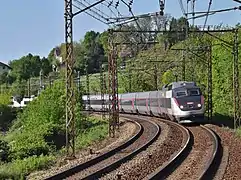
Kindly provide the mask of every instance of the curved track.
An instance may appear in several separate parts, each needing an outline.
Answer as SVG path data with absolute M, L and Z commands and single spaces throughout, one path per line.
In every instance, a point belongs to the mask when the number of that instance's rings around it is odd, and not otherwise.
M 118 179 L 118 177 L 123 180 L 136 179 L 136 180 L 143 179 L 151 173 L 155 171 L 158 167 L 164 164 L 178 152 L 180 152 L 183 147 L 189 140 L 188 135 L 186 129 L 181 126 L 171 122 L 165 120 L 161 120 L 156 118 L 149 118 L 150 120 L 155 122 L 160 125 L 162 133 L 161 134 L 156 141 L 143 152 L 139 154 L 130 161 L 124 164 L 119 168 L 107 175 L 101 178 L 101 180 Z M 137 117 L 141 119 L 145 117 L 141 116 Z
M 191 143 L 191 139 L 189 131 L 184 127 L 179 124 L 175 123 L 171 121 L 164 120 L 162 119 L 163 123 L 164 122 L 181 130 L 183 137 L 181 148 L 175 153 L 173 157 L 170 158 L 170 160 L 164 163 L 160 166 L 152 173 L 145 177 L 144 179 L 159 179 L 164 178 L 173 171 L 176 166 L 180 165 L 180 163 L 183 159 L 188 153 L 190 149 Z
M 220 143 L 216 134 L 210 129 L 206 127 L 201 125 L 196 127 L 187 127 L 188 131 L 190 132 L 191 136 L 190 142 L 186 145 L 182 153 L 180 153 L 168 162 L 166 166 L 163 166 L 157 169 L 156 172 L 147 177 L 147 179 L 179 179 L 177 180 L 184 179 L 212 179 L 214 176 L 220 163 Z M 202 142 L 200 143 L 200 139 Z
M 213 142 L 213 146 L 211 154 L 211 157 L 206 165 L 206 166 L 203 171 L 199 178 L 200 179 L 207 179 L 213 177 L 214 177 L 215 174 L 217 170 L 219 164 L 220 164 L 219 160 L 221 160 L 218 158 L 220 151 L 220 147 L 221 145 L 216 134 L 210 129 L 207 127 L 201 125 L 201 127 L 207 131 L 209 135 Z
M 128 119 L 126 120 L 135 123 L 138 128 L 137 133 L 127 141 L 121 145 L 111 150 L 110 151 L 99 156 L 94 158 L 94 159 L 88 161 L 80 164 L 69 169 L 54 175 L 47 178 L 44 179 L 46 180 L 54 180 L 63 179 L 68 177 L 72 175 L 97 163 L 105 159 L 110 156 L 111 156 L 117 152 L 120 151 L 128 146 L 139 138 L 143 132 L 143 128 L 141 124 L 135 121 L 133 121 Z
M 208 179 L 215 176 L 219 163 L 219 155 L 220 144 L 217 135 L 210 129 L 204 126 L 190 127 L 185 127 L 171 121 L 161 119 L 161 121 L 167 124 L 171 127 L 172 126 L 181 131 L 182 135 L 182 142 L 178 149 L 176 145 L 176 152 L 165 162 L 160 163 L 159 167 L 149 171 L 149 174 L 143 179 L 173 179 L 173 177 L 180 175 L 179 179 L 186 179 L 183 177 L 188 177 L 185 169 L 188 165 L 191 158 L 201 156 L 205 156 L 205 162 L 199 162 L 196 160 L 195 168 L 191 166 L 190 174 L 195 173 L 195 179 Z M 132 122 L 136 123 L 139 128 L 139 132 L 122 145 L 114 149 L 91 160 L 51 177 L 46 179 L 97 179 L 119 167 L 123 163 L 131 159 L 140 152 L 144 150 L 158 138 L 160 134 L 160 128 L 158 124 L 153 121 L 144 120 L 138 116 L 128 115 L 126 114 L 122 116 L 132 120 Z M 201 131 L 210 138 L 207 144 L 208 148 L 208 155 L 204 155 L 205 152 L 198 154 L 195 152 L 198 148 L 195 149 L 195 145 L 194 141 L 198 141 L 198 137 Z M 191 128 L 198 128 L 200 132 L 196 132 Z M 202 141 L 198 143 L 202 145 Z M 194 171 L 198 168 L 198 172 Z M 197 151 L 202 151 L 201 148 Z M 183 176 L 183 173 L 187 175 Z
M 63 178 L 72 179 L 95 179 L 99 177 L 105 173 L 107 173 L 113 170 L 118 167 L 122 163 L 130 159 L 137 154 L 146 148 L 152 143 L 156 140 L 160 133 L 160 128 L 156 123 L 144 120 L 140 120 L 137 118 L 131 118 L 138 124 L 139 128 L 139 132 L 132 138 L 128 141 L 122 145 L 114 149 L 107 153 L 97 157 L 85 163 L 79 165 L 75 167 L 51 177 L 46 179 L 65 179 Z

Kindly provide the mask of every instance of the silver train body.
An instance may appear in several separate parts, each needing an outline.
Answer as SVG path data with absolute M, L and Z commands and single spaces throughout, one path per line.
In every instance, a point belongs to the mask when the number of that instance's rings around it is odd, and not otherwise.
M 118 95 L 118 104 L 120 112 L 125 113 L 133 113 L 157 116 L 179 122 L 203 122 L 205 109 L 204 106 L 204 98 L 200 89 L 194 82 L 174 82 L 163 87 L 162 90 L 156 91 L 143 92 L 127 93 Z M 104 94 L 104 103 L 101 99 L 101 95 L 89 95 L 90 99 L 89 103 L 88 103 L 86 94 L 85 96 L 84 94 L 83 99 L 86 109 L 90 104 L 90 109 L 94 111 L 102 111 L 103 103 L 105 108 L 104 110 L 108 110 L 109 104 L 109 96 Z

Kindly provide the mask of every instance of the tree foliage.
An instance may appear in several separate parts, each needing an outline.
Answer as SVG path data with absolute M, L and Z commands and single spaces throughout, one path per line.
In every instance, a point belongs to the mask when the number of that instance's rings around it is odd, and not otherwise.
M 38 156 L 42 154 L 47 155 L 57 149 L 62 147 L 65 143 L 65 125 L 65 95 L 64 84 L 61 80 L 61 82 L 57 82 L 51 87 L 42 92 L 40 96 L 29 104 L 19 116 L 11 129 L 13 135 L 8 140 L 10 144 L 12 155 L 13 159 L 20 158 L 20 159 L 31 156 L 36 155 Z M 80 113 L 76 113 L 80 115 L 76 117 L 79 121 L 81 118 Z M 76 105 L 76 110 L 80 106 L 78 102 Z M 77 110 L 80 111 L 80 109 Z
M 48 59 L 44 58 L 40 58 L 39 56 L 34 56 L 31 54 L 27 54 L 29 55 L 24 56 L 17 60 L 10 61 L 9 65 L 12 69 L 10 73 L 5 73 L 1 75 L 0 80 L 0 85 L 5 83 L 10 84 L 17 81 L 22 81 L 27 80 L 32 77 L 38 77 L 40 74 L 41 69 L 43 73 L 43 75 L 47 75 L 48 73 L 52 71 L 51 65 Z

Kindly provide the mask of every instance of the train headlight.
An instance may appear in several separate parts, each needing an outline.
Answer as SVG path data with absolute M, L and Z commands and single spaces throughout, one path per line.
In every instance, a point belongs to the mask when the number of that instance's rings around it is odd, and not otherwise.
M 185 108 L 181 105 L 180 108 L 181 109 Z
M 198 103 L 198 107 L 201 107 L 203 105 L 199 104 Z

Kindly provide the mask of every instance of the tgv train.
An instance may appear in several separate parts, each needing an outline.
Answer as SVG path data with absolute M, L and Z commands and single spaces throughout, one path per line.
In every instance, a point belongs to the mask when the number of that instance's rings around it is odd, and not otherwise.
M 203 121 L 205 108 L 204 107 L 204 98 L 200 89 L 195 82 L 190 82 L 183 81 L 179 82 L 174 82 L 163 86 L 162 90 L 156 91 L 143 92 L 127 93 L 118 95 L 118 104 L 120 112 L 125 113 L 131 113 L 144 114 L 163 117 L 164 118 L 179 122 L 196 122 Z M 109 103 L 109 96 L 104 94 L 104 103 L 101 99 L 100 95 L 89 95 L 89 101 L 87 101 L 87 97 L 85 94 L 83 97 L 83 101 L 86 107 L 90 106 L 90 109 L 94 111 L 102 111 L 103 103 L 108 111 Z

